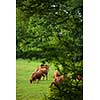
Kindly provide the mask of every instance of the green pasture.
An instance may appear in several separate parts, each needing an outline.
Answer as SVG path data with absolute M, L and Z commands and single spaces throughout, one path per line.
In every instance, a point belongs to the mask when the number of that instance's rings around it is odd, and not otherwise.
M 48 80 L 42 80 L 38 83 L 35 83 L 31 84 L 30 85 L 29 80 L 31 76 L 32 72 L 34 72 L 35 69 L 41 64 L 41 60 L 35 60 L 31 61 L 29 60 L 17 59 L 16 62 L 16 100 L 43 100 L 44 96 L 47 95 L 48 95 L 50 83 L 53 81 L 53 75 L 55 68 L 53 65 L 54 64 L 48 64 L 50 65 L 50 69 L 48 75 Z

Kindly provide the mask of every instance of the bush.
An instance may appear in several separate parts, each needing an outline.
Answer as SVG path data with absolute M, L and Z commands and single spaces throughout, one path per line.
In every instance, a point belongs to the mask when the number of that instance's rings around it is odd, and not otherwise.
M 49 93 L 48 98 L 47 96 L 46 100 L 83 100 L 83 82 L 78 80 L 73 79 L 69 80 L 70 79 L 65 79 L 62 83 L 57 86 L 59 86 L 59 90 L 57 87 L 51 87 Z

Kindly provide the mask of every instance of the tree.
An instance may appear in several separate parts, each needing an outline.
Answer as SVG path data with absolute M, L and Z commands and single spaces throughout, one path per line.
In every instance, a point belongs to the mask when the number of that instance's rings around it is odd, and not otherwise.
M 83 63 L 83 5 L 82 0 L 35 0 L 17 0 L 17 8 L 20 9 L 21 12 L 23 12 L 24 17 L 22 17 L 20 22 L 23 22 L 23 24 L 17 25 L 18 29 L 17 34 L 17 39 L 19 43 L 17 46 L 18 48 L 19 46 L 18 50 L 21 50 L 20 55 L 22 58 L 22 53 L 24 58 L 30 58 L 34 57 L 38 58 L 42 58 L 46 61 L 50 61 L 49 62 L 53 61 L 58 70 L 66 77 L 69 73 L 73 79 L 74 80 L 70 81 L 67 80 L 62 87 L 62 91 L 66 86 L 69 86 L 71 91 L 70 92 L 72 91 L 73 87 L 74 87 L 73 97 L 71 99 L 69 95 L 70 93 L 68 94 L 69 100 L 74 98 L 74 100 L 78 100 L 79 94 L 80 96 L 79 100 L 82 100 L 82 82 L 78 82 L 72 77 L 75 77 L 76 74 L 79 73 L 83 74 L 83 67 L 82 69 Z M 27 23 L 25 26 L 26 19 L 28 19 Z M 61 99 L 59 96 L 59 99 L 57 98 L 54 99 L 57 100 Z M 65 91 L 69 91 L 67 87 Z M 76 96 L 75 96 L 77 92 L 78 95 Z M 66 96 L 67 95 L 64 95 L 64 99 Z M 22 18 L 27 18 L 22 20 Z M 61 71 L 60 69 L 59 65 L 60 67 L 61 65 Z M 57 90 L 57 93 L 60 95 Z M 56 95 L 58 95 L 57 94 L 53 93 Z M 21 31 L 18 30 L 22 29 L 21 30 Z M 79 90 L 76 89 L 79 88 Z M 50 98 L 52 100 L 53 98 L 52 99 Z

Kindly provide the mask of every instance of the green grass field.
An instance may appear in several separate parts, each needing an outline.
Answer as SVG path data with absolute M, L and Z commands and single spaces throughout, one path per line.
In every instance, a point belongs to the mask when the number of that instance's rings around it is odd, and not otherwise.
M 34 72 L 34 71 L 41 63 L 41 61 L 40 60 L 36 60 L 30 61 L 29 60 L 17 59 L 16 62 L 16 100 L 43 100 L 44 95 L 47 95 L 49 91 L 49 87 L 51 83 L 53 80 L 53 74 L 55 69 L 51 63 L 50 65 L 50 69 L 48 75 L 48 80 L 40 80 L 40 82 L 39 83 L 35 83 L 31 84 L 30 85 L 29 80 L 31 76 L 32 72 Z

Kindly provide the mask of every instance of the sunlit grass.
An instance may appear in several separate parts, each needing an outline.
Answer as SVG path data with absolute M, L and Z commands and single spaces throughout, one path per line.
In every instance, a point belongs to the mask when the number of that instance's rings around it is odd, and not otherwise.
M 50 67 L 49 73 L 48 77 L 48 80 L 41 80 L 38 84 L 34 82 L 33 84 L 30 84 L 29 81 L 30 78 L 32 73 L 37 67 L 38 66 L 42 63 L 41 62 L 40 60 L 36 60 L 30 61 L 29 60 L 17 59 L 16 62 L 16 100 L 41 100 L 41 99 L 43 100 L 44 95 L 47 95 L 49 90 L 49 87 L 53 79 L 53 74 L 55 69 L 52 64 Z

